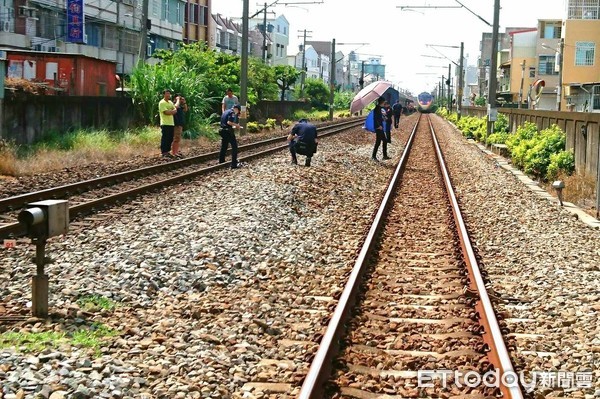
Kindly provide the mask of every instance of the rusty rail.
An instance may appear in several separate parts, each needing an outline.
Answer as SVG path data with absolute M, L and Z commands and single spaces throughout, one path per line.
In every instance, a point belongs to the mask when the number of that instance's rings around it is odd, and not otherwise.
M 475 305 L 479 318 L 479 322 L 484 329 L 482 337 L 489 349 L 487 355 L 490 361 L 500 372 L 502 376 L 510 372 L 514 373 L 514 368 L 511 361 L 491 302 L 487 292 L 480 268 L 476 259 L 467 230 L 449 175 L 436 135 L 430 120 L 428 119 L 439 165 L 450 202 L 460 241 L 463 256 L 469 275 L 469 287 L 472 292 L 476 292 L 479 297 Z M 505 398 L 518 399 L 523 399 L 523 395 L 519 387 L 518 383 L 507 386 L 500 384 L 500 390 Z

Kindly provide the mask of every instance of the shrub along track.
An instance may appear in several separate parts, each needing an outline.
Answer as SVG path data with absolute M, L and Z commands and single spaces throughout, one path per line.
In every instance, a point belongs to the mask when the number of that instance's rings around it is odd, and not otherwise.
M 70 184 L 6 198 L 0 200 L 0 220 L 0 239 L 10 237 L 23 235 L 23 227 L 16 222 L 16 212 L 10 212 L 21 208 L 27 203 L 47 199 L 68 199 L 71 203 L 69 210 L 71 219 L 95 212 L 104 207 L 116 203 L 127 201 L 138 195 L 170 185 L 175 184 L 217 170 L 229 167 L 230 163 L 214 164 L 214 159 L 218 157 L 218 151 L 201 155 L 159 164 Z M 245 145 L 239 147 L 239 162 L 246 161 L 273 153 L 287 147 L 286 138 L 281 136 Z M 362 124 L 362 118 L 348 120 L 322 127 L 319 136 L 323 137 L 344 131 Z

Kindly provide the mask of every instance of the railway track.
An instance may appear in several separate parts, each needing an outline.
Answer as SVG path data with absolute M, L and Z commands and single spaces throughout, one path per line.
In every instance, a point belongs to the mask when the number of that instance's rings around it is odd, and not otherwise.
M 485 377 L 497 369 L 498 375 L 509 375 L 513 368 L 461 216 L 434 132 L 426 116 L 421 116 L 413 130 L 352 270 L 343 291 L 308 298 L 309 308 L 294 309 L 295 313 L 304 312 L 306 325 L 303 331 L 294 326 L 292 336 L 279 337 L 278 344 L 288 349 L 284 358 L 265 358 L 258 362 L 256 378 L 245 384 L 239 396 L 271 398 L 297 397 L 304 399 L 313 398 L 392 399 L 426 397 L 444 398 L 467 395 L 474 398 L 501 395 L 518 399 L 523 397 L 519 386 L 504 386 L 488 379 L 489 387 L 472 379 L 478 376 Z M 320 331 L 315 318 L 328 326 Z
M 298 398 L 364 398 L 437 397 L 463 395 L 488 396 L 502 393 L 505 397 L 523 398 L 519 386 L 486 385 L 476 379 L 496 369 L 501 377 L 514 370 L 480 272 L 435 134 L 427 116 L 427 124 L 417 123 L 348 282 L 342 294 Z M 344 348 L 336 355 L 340 338 Z M 369 276 L 368 280 L 361 282 L 361 276 Z M 334 359 L 334 371 L 328 373 Z M 344 335 L 344 325 L 348 325 L 348 332 Z M 357 302 L 358 309 L 351 310 Z
M 127 201 L 139 195 L 188 180 L 218 170 L 228 168 L 230 163 L 215 164 L 214 160 L 218 158 L 218 152 L 214 152 L 196 156 L 88 180 L 66 185 L 0 199 L 0 239 L 20 236 L 24 234 L 23 226 L 16 222 L 17 211 L 30 202 L 47 199 L 69 199 L 70 203 L 69 213 L 72 220 L 87 214 L 93 213 L 103 208 L 113 204 Z M 239 162 L 246 162 L 287 148 L 286 137 L 279 137 L 244 145 L 239 147 Z M 324 137 L 332 135 L 362 124 L 363 118 L 342 122 L 320 128 L 319 136 Z

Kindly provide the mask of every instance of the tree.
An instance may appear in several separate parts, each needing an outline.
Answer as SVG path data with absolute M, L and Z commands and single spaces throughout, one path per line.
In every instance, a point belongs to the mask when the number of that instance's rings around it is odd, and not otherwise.
M 281 95 L 280 100 L 284 102 L 285 94 L 286 90 L 289 90 L 291 86 L 295 83 L 300 75 L 300 72 L 295 68 L 291 66 L 287 65 L 276 65 L 274 69 L 275 73 L 276 82 L 278 86 L 281 91 Z
M 255 103 L 259 100 L 277 100 L 277 88 L 275 72 L 273 67 L 265 65 L 259 58 L 252 57 L 249 59 L 248 80 L 248 97 L 249 103 Z
M 305 80 L 305 87 L 304 85 L 305 96 L 310 99 L 311 106 L 320 110 L 325 110 L 328 108 L 329 98 L 329 87 L 323 81 L 319 79 L 310 78 Z

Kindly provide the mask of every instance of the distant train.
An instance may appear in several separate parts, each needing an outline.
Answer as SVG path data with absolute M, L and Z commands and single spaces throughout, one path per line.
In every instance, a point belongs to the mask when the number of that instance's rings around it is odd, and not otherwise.
M 436 108 L 437 108 L 434 103 L 434 98 L 430 93 L 426 92 L 423 92 L 417 96 L 418 110 L 419 112 L 424 113 L 428 113 L 435 112 Z

